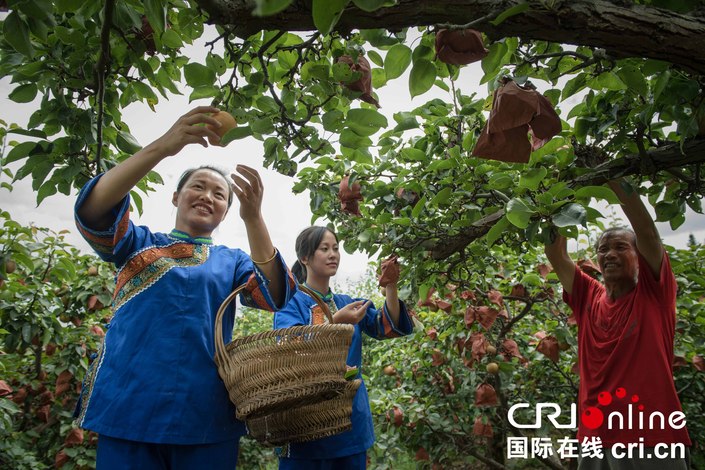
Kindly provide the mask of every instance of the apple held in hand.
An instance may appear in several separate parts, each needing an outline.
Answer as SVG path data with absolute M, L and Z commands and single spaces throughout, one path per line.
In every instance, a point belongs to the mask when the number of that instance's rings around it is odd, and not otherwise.
M 237 127 L 237 122 L 233 116 L 227 112 L 222 110 L 210 116 L 215 119 L 221 124 L 220 127 L 212 126 L 214 125 L 206 124 L 207 128 L 213 131 L 222 139 L 226 133 L 236 127 Z M 215 141 L 210 138 L 208 140 L 211 145 L 216 145 L 223 146 L 219 141 Z

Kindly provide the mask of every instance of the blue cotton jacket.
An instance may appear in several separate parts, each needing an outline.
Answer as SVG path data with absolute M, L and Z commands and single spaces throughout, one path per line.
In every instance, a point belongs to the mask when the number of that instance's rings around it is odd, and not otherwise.
M 168 234 L 151 232 L 147 227 L 134 225 L 129 219 L 130 201 L 127 197 L 114 209 L 114 224 L 107 231 L 97 231 L 86 226 L 76 214 L 76 223 L 82 235 L 103 260 L 114 263 L 118 269 L 112 308 L 113 314 L 102 345 L 87 374 L 81 396 L 77 422 L 82 427 L 110 437 L 144 442 L 178 444 L 206 444 L 230 440 L 245 434 L 245 425 L 235 418 L 235 410 L 215 365 L 214 329 L 216 313 L 224 299 L 239 285 L 248 283 L 240 301 L 249 306 L 270 310 L 276 309 L 267 287 L 268 281 L 242 250 L 213 245 L 210 238 L 190 238 L 187 234 L 175 230 Z M 223 339 L 226 345 L 231 340 L 234 318 L 233 301 L 223 321 Z M 77 212 L 100 177 L 89 181 L 80 193 L 75 208 Z M 282 276 L 286 276 L 286 301 L 292 296 L 296 284 L 283 263 Z

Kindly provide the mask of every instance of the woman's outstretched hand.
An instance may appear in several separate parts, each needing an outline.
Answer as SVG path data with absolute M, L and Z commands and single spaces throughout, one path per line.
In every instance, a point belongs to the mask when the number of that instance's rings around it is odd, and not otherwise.
M 233 190 L 240 203 L 240 216 L 245 222 L 257 220 L 261 217 L 261 207 L 263 198 L 264 188 L 262 180 L 258 172 L 252 168 L 241 164 L 236 166 L 236 171 L 241 174 L 232 173 L 231 177 L 233 181 Z
M 333 323 L 346 323 L 355 325 L 365 316 L 367 309 L 371 304 L 371 301 L 359 300 L 347 305 L 336 312 L 333 316 Z
M 163 156 L 171 156 L 180 152 L 186 145 L 193 144 L 199 144 L 204 147 L 208 147 L 207 137 L 217 142 L 220 138 L 215 132 L 207 127 L 206 123 L 218 128 L 221 124 L 210 115 L 217 113 L 220 109 L 209 106 L 200 106 L 193 109 L 179 118 L 166 133 L 153 142 L 151 145 L 156 147 Z

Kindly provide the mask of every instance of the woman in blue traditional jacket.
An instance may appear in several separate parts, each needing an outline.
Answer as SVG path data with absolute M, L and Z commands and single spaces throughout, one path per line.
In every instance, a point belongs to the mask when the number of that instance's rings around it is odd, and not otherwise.
M 117 265 L 116 284 L 112 307 L 113 315 L 102 346 L 86 377 L 79 407 L 78 425 L 98 433 L 97 469 L 235 469 L 240 437 L 245 434 L 245 425 L 235 418 L 235 409 L 214 363 L 214 321 L 220 304 L 237 285 L 248 284 L 242 299 L 246 305 L 273 311 L 287 302 L 295 289 L 295 282 L 272 243 L 261 213 L 263 186 L 257 171 L 240 164 L 229 178 L 217 169 L 205 166 L 184 173 L 171 200 L 177 211 L 175 227 L 170 233 L 156 233 L 129 221 L 130 191 L 157 163 L 194 143 L 207 147 L 206 138 L 218 143 L 218 135 L 206 125 L 220 126 L 211 115 L 219 110 L 202 105 L 179 118 L 167 133 L 106 173 L 93 178 L 80 191 L 74 212 L 79 231 L 101 258 Z M 211 235 L 228 213 L 234 191 L 240 203 L 240 216 L 247 232 L 251 257 L 240 250 L 212 244 Z M 223 341 L 230 342 L 234 319 L 234 309 L 225 316 Z
M 377 310 L 369 300 L 354 299 L 347 295 L 333 293 L 330 288 L 330 278 L 336 274 L 340 260 L 337 236 L 327 228 L 314 226 L 306 229 L 297 237 L 296 244 L 297 261 L 292 269 L 297 279 L 319 295 L 330 308 L 334 323 L 347 323 L 355 325 L 354 333 L 347 360 L 348 367 L 358 367 L 358 378 L 361 378 L 362 331 L 375 339 L 388 339 L 410 334 L 413 326 L 404 303 L 399 300 L 397 291 L 398 269 L 386 287 L 386 301 L 382 309 Z M 351 430 L 315 441 L 289 444 L 280 449 L 280 470 L 357 470 L 366 468 L 366 451 L 374 443 L 374 431 L 367 391 L 363 381 L 354 397 Z M 313 325 L 328 321 L 314 299 L 302 291 L 297 291 L 291 301 L 280 311 L 275 314 L 274 328 L 283 328 L 298 325 Z

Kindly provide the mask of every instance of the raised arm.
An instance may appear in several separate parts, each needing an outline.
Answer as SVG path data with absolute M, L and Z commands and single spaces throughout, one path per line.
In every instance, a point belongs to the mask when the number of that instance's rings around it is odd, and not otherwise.
M 575 264 L 570 257 L 567 251 L 567 241 L 565 237 L 554 231 L 554 238 L 552 243 L 545 245 L 545 253 L 548 258 L 562 285 L 564 290 L 568 295 L 572 295 L 573 286 L 575 274 Z
M 282 277 L 283 268 L 279 256 L 277 256 L 266 225 L 262 216 L 261 209 L 264 189 L 262 180 L 257 171 L 244 165 L 238 165 L 236 169 L 241 175 L 232 173 L 233 189 L 240 203 L 240 215 L 245 225 L 252 259 L 269 281 L 269 290 L 276 305 L 283 307 L 286 288 L 285 284 L 286 280 Z
M 647 262 L 657 280 L 659 277 L 663 255 L 663 246 L 657 229 L 654 222 L 643 203 L 637 191 L 624 180 L 619 179 L 608 182 L 608 184 L 618 197 L 621 203 L 622 210 L 629 221 L 636 236 L 636 243 L 637 249 Z
M 204 124 L 210 124 L 219 128 L 220 123 L 208 115 L 219 112 L 217 108 L 206 106 L 199 106 L 178 119 L 174 125 L 162 136 L 142 149 L 132 156 L 111 169 L 98 181 L 90 194 L 79 210 L 78 215 L 84 223 L 93 229 L 100 230 L 105 230 L 109 228 L 112 222 L 111 211 L 130 191 L 137 183 L 163 159 L 176 154 L 189 144 L 197 143 L 205 147 L 209 146 L 205 138 L 209 137 L 218 142 L 219 138 L 215 132 L 207 128 Z

